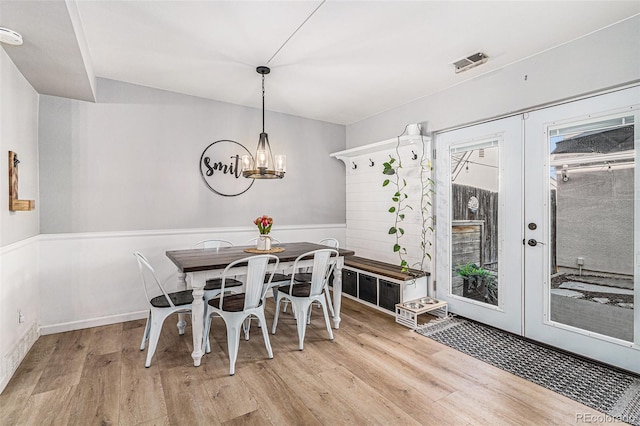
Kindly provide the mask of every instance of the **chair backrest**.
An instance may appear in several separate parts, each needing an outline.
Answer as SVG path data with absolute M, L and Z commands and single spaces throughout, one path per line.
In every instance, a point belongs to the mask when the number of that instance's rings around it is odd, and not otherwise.
M 245 292 L 244 309 L 255 308 L 260 304 L 264 297 L 275 272 L 279 264 L 279 259 L 276 255 L 266 254 L 265 255 L 249 256 L 235 261 L 229 264 L 223 271 L 219 307 L 217 308 L 222 309 L 225 287 L 225 283 L 227 278 L 237 273 L 230 272 L 230 269 L 240 264 L 247 263 L 247 271 L 245 287 Z M 272 262 L 275 266 L 270 273 L 269 280 L 265 282 L 265 276 L 267 273 L 267 265 Z
M 234 245 L 230 241 L 221 239 L 206 239 L 208 240 L 204 240 L 200 241 L 194 245 L 194 248 L 202 248 L 206 249 L 211 248 L 232 247 Z
M 298 263 L 305 258 L 313 256 L 313 267 L 312 272 L 310 296 L 315 296 L 320 294 L 323 290 L 325 281 L 333 271 L 335 260 L 339 254 L 337 250 L 329 248 L 325 249 L 319 249 L 304 253 L 297 257 L 294 263 L 291 284 L 292 286 L 295 281 L 295 272 L 299 268 Z
M 151 299 L 148 292 L 150 287 L 154 289 L 154 284 L 164 296 L 171 308 L 175 307 L 161 283 L 156 276 L 155 271 L 146 257 L 138 252 L 134 252 L 134 256 L 136 257 L 138 265 L 141 275 L 143 288 L 145 293 L 146 301 L 150 304 Z
M 319 244 L 325 245 L 332 248 L 338 249 L 339 247 L 339 242 L 337 239 L 333 238 L 325 238 L 321 240 L 320 239 Z
M 246 244 L 248 245 L 255 244 L 257 243 L 258 237 L 256 237 L 248 240 Z M 281 243 L 278 239 L 271 237 L 270 236 L 272 244 L 279 244 Z

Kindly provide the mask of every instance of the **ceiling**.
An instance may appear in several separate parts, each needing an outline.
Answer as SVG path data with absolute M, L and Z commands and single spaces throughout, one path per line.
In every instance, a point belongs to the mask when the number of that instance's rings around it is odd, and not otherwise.
M 95 77 L 111 79 L 247 106 L 261 107 L 260 77 L 254 69 L 259 65 L 268 65 L 272 71 L 266 78 L 266 109 L 342 124 L 350 124 L 540 53 L 640 13 L 640 1 L 340 1 L 192 1 L 0 0 L 0 25 L 21 33 L 24 39 L 23 46 L 2 45 L 16 65 L 39 93 L 95 101 Z M 489 58 L 487 63 L 457 75 L 451 63 L 477 52 L 484 52 Z

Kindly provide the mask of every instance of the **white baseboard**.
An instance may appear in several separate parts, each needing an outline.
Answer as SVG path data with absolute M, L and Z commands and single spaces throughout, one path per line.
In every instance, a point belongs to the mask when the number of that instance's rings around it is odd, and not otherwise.
M 49 325 L 40 327 L 40 335 L 46 335 L 70 331 L 101 326 L 114 324 L 118 323 L 146 318 L 148 314 L 148 310 L 134 312 L 107 316 L 83 320 L 69 322 Z
M 4 390 L 13 375 L 33 345 L 39 337 L 37 324 L 35 321 L 29 329 L 10 351 L 3 357 L 0 367 L 0 393 Z

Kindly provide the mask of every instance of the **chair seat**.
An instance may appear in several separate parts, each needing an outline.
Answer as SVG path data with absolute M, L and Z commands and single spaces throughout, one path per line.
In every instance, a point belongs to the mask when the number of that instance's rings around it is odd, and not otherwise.
M 272 283 L 284 281 L 290 281 L 291 279 L 291 275 L 287 275 L 279 273 L 274 273 L 272 280 Z M 267 283 L 269 280 L 270 274 L 266 274 L 264 282 Z
M 238 293 L 225 296 L 223 300 L 222 310 L 228 312 L 241 312 L 244 310 L 245 294 L 243 293 Z M 208 302 L 209 305 L 215 308 L 219 308 L 220 298 L 211 299 Z M 263 303 L 261 301 L 258 306 L 259 306 Z
M 294 278 L 296 282 L 310 282 L 312 278 L 312 273 L 297 273 Z
M 167 294 L 175 306 L 179 306 L 188 305 L 194 302 L 193 295 L 191 290 L 185 290 L 177 292 Z M 150 304 L 157 308 L 166 308 L 170 306 L 164 295 L 160 295 L 151 299 Z
M 213 279 L 208 279 L 205 285 L 204 290 L 220 290 L 222 285 L 222 278 L 215 278 Z M 229 288 L 241 286 L 243 285 L 243 282 L 231 278 L 227 278 L 225 282 L 225 289 Z
M 311 283 L 302 283 L 296 284 L 292 286 L 288 285 L 278 287 L 278 291 L 295 297 L 309 297 L 311 289 Z

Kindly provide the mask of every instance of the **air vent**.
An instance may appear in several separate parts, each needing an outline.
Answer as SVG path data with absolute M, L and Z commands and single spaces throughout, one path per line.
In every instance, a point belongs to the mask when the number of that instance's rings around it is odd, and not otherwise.
M 455 62 L 454 61 L 455 72 L 458 73 L 462 72 L 484 63 L 488 61 L 488 56 L 483 53 L 479 52 L 470 56 Z

